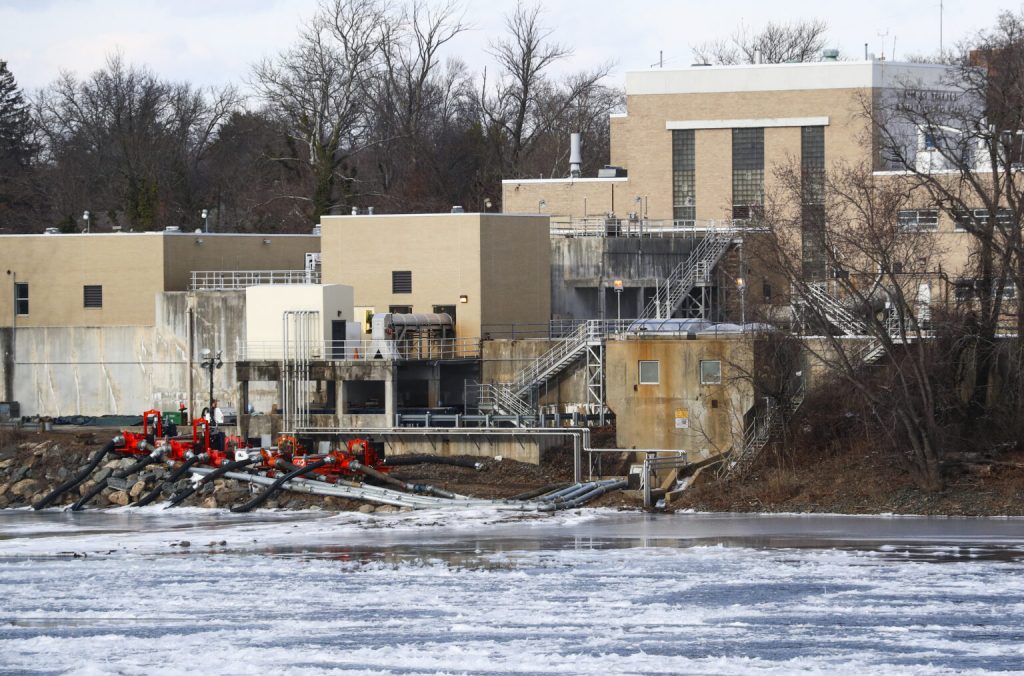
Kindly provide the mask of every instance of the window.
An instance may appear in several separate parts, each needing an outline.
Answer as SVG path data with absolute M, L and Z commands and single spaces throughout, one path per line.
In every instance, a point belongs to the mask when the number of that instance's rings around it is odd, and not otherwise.
M 85 285 L 83 288 L 83 306 L 86 308 L 102 308 L 103 304 L 102 287 L 101 285 Z
M 672 179 L 673 201 L 673 219 L 678 220 L 693 221 L 695 217 L 695 130 L 672 130 Z
M 395 314 L 412 314 L 412 306 L 408 305 L 390 305 L 388 312 Z
M 733 195 L 732 199 L 734 219 L 748 219 L 755 215 L 763 205 L 764 181 L 764 128 L 734 128 L 732 138 L 732 156 L 733 178 L 732 183 Z
M 28 283 L 15 283 L 15 306 L 16 315 L 21 316 L 27 316 L 29 313 L 29 287 Z
M 700 365 L 700 374 L 701 384 L 706 385 L 721 384 L 721 360 L 701 360 Z
M 397 294 L 405 294 L 412 293 L 412 275 L 411 271 L 392 271 L 392 293 Z
M 938 229 L 938 209 L 916 209 L 914 210 L 900 210 L 897 215 L 897 222 L 899 229 L 906 231 L 934 231 Z
M 984 227 L 988 224 L 990 217 L 989 209 L 981 208 L 967 210 L 961 209 L 956 210 L 951 214 L 954 222 L 954 230 L 958 232 L 964 232 L 971 226 L 978 228 Z M 1001 208 L 996 211 L 995 220 L 996 225 L 1005 227 L 1010 226 L 1013 222 L 1013 216 L 1011 211 L 1005 208 Z
M 638 375 L 639 373 L 639 384 L 646 385 L 659 384 L 660 380 L 659 365 L 659 361 L 653 360 L 641 360 L 639 363 Z

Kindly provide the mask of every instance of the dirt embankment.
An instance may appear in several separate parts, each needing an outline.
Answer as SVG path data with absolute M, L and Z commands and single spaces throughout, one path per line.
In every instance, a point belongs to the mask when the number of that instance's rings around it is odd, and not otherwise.
M 24 506 L 38 501 L 55 487 L 81 471 L 91 457 L 116 431 L 25 433 L 0 430 L 0 508 Z M 540 466 L 509 460 L 484 459 L 480 470 L 457 466 L 428 464 L 396 467 L 390 472 L 393 477 L 414 483 L 424 483 L 469 496 L 487 498 L 506 498 L 545 486 L 570 483 L 573 477 L 571 452 L 549 452 Z M 69 506 L 109 475 L 113 475 L 112 484 L 89 502 L 88 508 L 131 505 L 162 482 L 170 472 L 165 464 L 154 465 L 126 476 L 120 476 L 135 460 L 112 455 L 99 464 L 88 480 L 56 502 L 55 506 Z M 282 492 L 264 504 L 269 508 L 302 509 L 317 505 L 330 509 L 391 511 L 397 509 L 386 505 L 375 508 L 360 501 Z M 249 485 L 229 480 L 217 480 L 201 489 L 182 504 L 209 507 L 226 507 L 243 502 L 250 493 Z M 188 484 L 188 479 L 182 480 L 164 489 L 164 499 Z
M 805 451 L 798 457 L 783 458 L 768 451 L 744 478 L 728 481 L 714 481 L 710 477 L 682 495 L 672 506 L 677 509 L 693 509 L 701 511 L 766 512 L 803 512 L 865 514 L 883 513 L 964 516 L 1024 515 L 1024 451 L 1004 450 L 976 463 L 949 464 L 944 470 L 945 488 L 938 492 L 927 492 L 916 487 L 910 477 L 892 457 L 870 449 L 870 443 L 866 441 L 845 452 L 829 453 Z

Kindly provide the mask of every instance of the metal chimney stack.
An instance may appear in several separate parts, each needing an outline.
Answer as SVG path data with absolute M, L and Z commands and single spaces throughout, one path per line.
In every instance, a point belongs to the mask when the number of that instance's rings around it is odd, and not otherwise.
M 570 177 L 577 178 L 581 175 L 582 158 L 581 149 L 581 133 L 572 133 L 570 137 Z

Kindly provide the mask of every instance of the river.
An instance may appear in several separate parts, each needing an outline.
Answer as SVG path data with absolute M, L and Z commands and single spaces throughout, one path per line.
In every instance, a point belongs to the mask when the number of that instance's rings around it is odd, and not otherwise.
M 704 514 L 652 515 L 588 509 L 543 516 L 474 511 L 462 513 L 414 512 L 381 515 L 271 512 L 243 514 L 188 508 L 171 512 L 151 507 L 77 513 L 0 510 L 0 673 L 165 674 L 372 673 L 974 673 L 1024 670 L 1024 519 Z

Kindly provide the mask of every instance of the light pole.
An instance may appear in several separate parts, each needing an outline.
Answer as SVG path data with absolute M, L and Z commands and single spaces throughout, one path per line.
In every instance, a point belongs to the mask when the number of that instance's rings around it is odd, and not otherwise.
M 617 321 L 621 323 L 621 296 L 623 292 L 623 280 L 619 279 L 615 279 L 613 282 L 613 287 L 616 295 L 617 303 Z
M 541 198 L 538 202 L 538 213 L 542 213 L 544 208 L 547 206 L 546 200 Z
M 735 280 L 740 293 L 741 307 L 741 325 L 745 325 L 745 292 L 746 284 L 744 278 L 739 277 Z
M 204 232 L 209 233 L 208 226 L 208 216 L 209 214 L 208 209 L 204 208 L 201 212 L 201 216 L 204 222 Z
M 91 215 L 89 210 L 85 210 L 82 217 L 85 222 L 86 228 L 86 233 L 90 233 L 90 219 Z
M 201 367 L 209 373 L 209 404 L 208 404 L 211 423 L 214 421 L 213 400 L 214 402 L 214 372 L 223 366 L 222 351 L 218 350 L 214 356 L 209 348 L 203 348 L 200 353 L 202 358 Z

